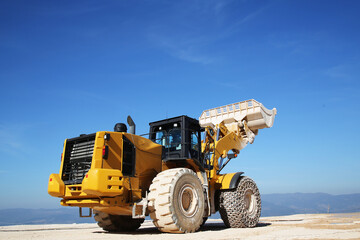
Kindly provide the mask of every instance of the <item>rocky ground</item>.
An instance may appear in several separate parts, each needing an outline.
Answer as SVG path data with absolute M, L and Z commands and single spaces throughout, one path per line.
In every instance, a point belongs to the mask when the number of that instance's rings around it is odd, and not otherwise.
M 295 215 L 276 217 L 263 217 L 257 227 L 245 229 L 227 229 L 221 220 L 214 220 L 210 219 L 199 232 L 188 234 L 169 234 L 159 232 L 153 225 L 151 221 L 145 221 L 139 230 L 135 232 L 121 233 L 108 233 L 104 231 L 95 224 L 69 224 L 35 225 L 0 226 L 0 239 L 47 239 L 58 240 L 103 239 L 124 239 L 128 240 L 135 239 L 153 240 L 174 239 L 200 239 L 207 240 L 214 239 L 218 240 L 227 239 L 316 239 L 360 239 L 360 213 L 350 213 L 346 214 L 315 214 Z

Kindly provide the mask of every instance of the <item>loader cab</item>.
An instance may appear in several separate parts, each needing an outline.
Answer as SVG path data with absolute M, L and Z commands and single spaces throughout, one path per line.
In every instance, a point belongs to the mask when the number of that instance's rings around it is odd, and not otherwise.
M 200 163 L 202 162 L 201 157 L 201 128 L 198 120 L 191 118 L 187 116 L 183 115 L 183 116 L 176 117 L 155 122 L 149 123 L 150 127 L 150 140 L 163 146 L 162 161 L 173 161 L 180 160 L 191 159 L 195 160 Z

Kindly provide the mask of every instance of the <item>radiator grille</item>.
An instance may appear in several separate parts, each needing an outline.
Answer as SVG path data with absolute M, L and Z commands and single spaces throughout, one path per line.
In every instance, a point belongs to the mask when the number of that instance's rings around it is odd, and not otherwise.
M 92 159 L 94 148 L 95 138 L 95 134 L 90 134 L 83 136 L 67 140 L 66 145 L 64 160 L 63 170 L 62 175 L 62 179 L 66 185 L 79 184 L 81 183 L 86 174 L 89 170 L 91 166 Z

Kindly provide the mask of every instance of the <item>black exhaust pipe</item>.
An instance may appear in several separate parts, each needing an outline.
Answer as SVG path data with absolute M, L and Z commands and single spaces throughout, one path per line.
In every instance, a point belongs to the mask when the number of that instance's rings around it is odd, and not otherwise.
M 130 115 L 127 117 L 127 122 L 130 128 L 129 129 L 129 133 L 134 134 L 135 134 L 135 130 L 136 126 L 133 120 Z

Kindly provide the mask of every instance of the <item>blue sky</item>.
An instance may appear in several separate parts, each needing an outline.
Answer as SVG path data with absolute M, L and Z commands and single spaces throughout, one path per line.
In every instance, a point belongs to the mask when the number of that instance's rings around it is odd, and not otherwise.
M 279 111 L 273 128 L 261 130 L 254 143 L 246 148 L 226 167 L 225 172 L 243 171 L 257 182 L 262 193 L 323 192 L 334 194 L 360 193 L 359 137 L 360 69 L 360 1 L 147 1 L 23 1 L 13 0 L 0 2 L 0 79 L 1 83 L 0 106 L 0 185 L 1 191 L 0 208 L 24 207 L 29 208 L 53 208 L 59 206 L 59 200 L 47 195 L 48 174 L 59 171 L 63 139 L 103 130 L 112 130 L 115 122 L 125 122 L 129 113 L 137 124 L 137 133 L 147 133 L 149 122 L 184 114 L 196 118 L 206 109 L 253 98 L 261 102 L 268 108 L 276 107 Z

